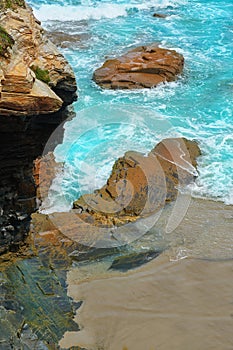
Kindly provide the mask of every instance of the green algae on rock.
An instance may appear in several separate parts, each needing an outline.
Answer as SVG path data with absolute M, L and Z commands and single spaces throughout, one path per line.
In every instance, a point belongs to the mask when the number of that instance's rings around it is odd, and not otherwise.
M 42 81 L 46 83 L 47 85 L 50 81 L 49 72 L 48 70 L 41 69 L 40 67 L 33 65 L 30 67 L 35 74 L 37 79 Z
M 8 34 L 6 30 L 2 27 L 0 25 L 0 56 L 2 56 L 7 57 L 8 49 L 8 48 L 12 48 L 13 44 L 14 44 L 14 40 L 11 35 Z

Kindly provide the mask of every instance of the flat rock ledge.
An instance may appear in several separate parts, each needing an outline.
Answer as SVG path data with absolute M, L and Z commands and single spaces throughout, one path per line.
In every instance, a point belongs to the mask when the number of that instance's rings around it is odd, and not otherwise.
M 178 76 L 183 70 L 184 60 L 183 56 L 174 50 L 159 48 L 157 44 L 153 44 L 151 45 L 138 47 L 117 58 L 107 60 L 103 65 L 94 72 L 93 79 L 95 82 L 103 88 L 112 89 L 130 89 L 151 88 L 155 87 L 159 84 L 176 80 Z

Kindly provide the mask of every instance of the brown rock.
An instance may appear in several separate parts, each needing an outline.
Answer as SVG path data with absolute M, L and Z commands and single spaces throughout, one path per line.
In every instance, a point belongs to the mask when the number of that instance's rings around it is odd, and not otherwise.
M 154 12 L 153 17 L 159 18 L 163 18 L 163 19 L 167 17 L 167 15 L 159 13 L 155 13 Z
M 197 176 L 197 170 L 196 172 L 197 163 L 196 159 L 201 153 L 197 143 L 193 141 L 188 140 L 184 138 L 173 138 L 169 139 L 166 139 L 159 143 L 150 153 L 156 156 L 163 170 L 166 181 L 166 201 L 175 200 L 179 187 L 183 187 L 191 183 Z
M 74 208 L 90 214 L 96 218 L 97 215 L 107 218 L 112 222 L 114 218 L 118 218 L 116 225 L 131 221 L 135 218 L 153 213 L 163 206 L 164 203 L 175 199 L 178 192 L 178 187 L 182 187 L 192 182 L 197 175 L 196 166 L 196 159 L 200 154 L 200 150 L 196 142 L 182 138 L 176 139 L 166 139 L 161 142 L 146 156 L 137 152 L 127 152 L 124 156 L 116 161 L 113 167 L 112 172 L 105 186 L 91 194 L 84 195 L 74 202 Z
M 46 114 L 55 112 L 61 109 L 63 103 L 61 99 L 43 82 L 35 79 L 33 86 L 29 93 L 22 92 L 10 91 L 10 85 L 7 86 L 7 93 L 2 90 L 0 104 L 0 114 L 3 115 L 11 114 L 24 115 L 29 115 Z M 16 90 L 17 86 L 13 84 L 13 90 Z M 22 84 L 18 84 L 21 90 Z M 25 89 L 26 91 L 26 84 Z M 3 87 L 4 90 L 4 84 Z
M 23 3 L 22 7 L 17 0 L 12 8 L 5 9 L 0 7 L 0 28 L 4 28 L 4 37 L 8 36 L 12 40 L 8 39 L 9 44 L 7 48 L 6 55 L 1 56 L 0 91 L 0 114 L 5 115 L 31 115 L 46 114 L 56 112 L 64 105 L 70 104 L 76 97 L 76 92 L 77 88 L 74 74 L 70 66 L 66 60 L 60 53 L 56 47 L 46 36 L 39 22 L 34 16 L 31 8 Z M 39 74 L 35 75 L 29 67 L 38 67 Z M 43 80 L 43 72 L 48 72 L 49 77 L 47 81 Z
M 184 59 L 182 55 L 173 50 L 160 48 L 155 44 L 148 46 L 142 46 L 130 51 L 124 55 L 117 58 L 108 60 L 98 69 L 94 73 L 93 80 L 103 88 L 120 89 L 128 89 L 149 88 L 154 87 L 161 83 L 175 80 L 182 71 L 184 62 Z
M 34 164 L 33 175 L 37 191 L 37 199 L 42 200 L 46 198 L 47 198 L 50 187 L 55 177 L 57 172 L 61 169 L 62 165 L 61 163 L 57 163 L 55 160 L 54 154 L 50 152 L 42 157 L 37 158 L 34 162 Z
M 1 142 L 0 155 L 0 254 L 10 250 L 16 250 L 29 231 L 30 214 L 37 209 L 36 188 L 33 177 L 33 161 L 42 154 L 49 138 L 53 132 L 68 116 L 68 109 L 60 108 L 73 102 L 76 96 L 76 85 L 74 73 L 68 63 L 55 46 L 48 40 L 39 22 L 34 16 L 31 8 L 25 4 L 23 0 L 1 0 L 0 5 L 0 124 L 0 138 Z M 60 128 L 56 138 L 49 142 L 52 151 L 62 137 L 64 128 Z M 35 73 L 30 69 L 33 65 L 35 69 Z

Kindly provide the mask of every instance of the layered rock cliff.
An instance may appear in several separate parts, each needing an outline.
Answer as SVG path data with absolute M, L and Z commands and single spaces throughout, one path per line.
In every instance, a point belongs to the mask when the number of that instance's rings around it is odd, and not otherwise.
M 0 133 L 0 253 L 17 246 L 27 232 L 27 228 L 30 218 L 30 214 L 36 209 L 36 199 L 35 186 L 32 174 L 33 162 L 42 152 L 47 141 L 53 131 L 68 116 L 66 106 L 72 103 L 76 98 L 76 92 L 77 88 L 74 73 L 66 60 L 53 44 L 47 38 L 39 22 L 34 16 L 31 8 L 21 0 L 3 0 L 0 4 Z

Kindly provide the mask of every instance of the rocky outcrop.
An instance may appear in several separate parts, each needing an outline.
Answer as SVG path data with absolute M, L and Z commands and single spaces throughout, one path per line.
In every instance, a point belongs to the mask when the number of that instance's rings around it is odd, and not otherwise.
M 162 207 L 165 203 L 176 199 L 178 191 L 178 187 L 183 187 L 193 182 L 197 175 L 196 166 L 197 166 L 196 159 L 200 154 L 200 150 L 196 142 L 188 140 L 184 138 L 166 139 L 159 143 L 147 156 L 138 152 L 128 152 L 121 158 L 116 161 L 113 167 L 112 172 L 105 186 L 91 194 L 84 195 L 74 202 L 74 208 L 79 209 L 81 213 L 86 213 L 101 221 L 102 216 L 102 222 L 109 221 L 116 225 L 135 220 L 138 217 L 152 214 Z
M 184 61 L 184 59 L 182 55 L 173 50 L 159 48 L 156 43 L 149 46 L 144 46 L 136 48 L 117 58 L 108 60 L 98 69 L 94 73 L 93 78 L 95 82 L 103 88 L 120 89 L 128 89 L 151 88 L 156 86 L 161 83 L 168 82 L 176 80 L 178 75 L 182 72 Z
M 69 111 L 64 108 L 76 98 L 76 84 L 74 74 L 68 63 L 53 44 L 47 39 L 39 22 L 35 18 L 30 7 L 21 0 L 9 0 L 0 2 L 0 124 L 0 228 L 0 254 L 10 249 L 16 249 L 27 233 L 30 220 L 30 215 L 37 207 L 35 183 L 33 177 L 33 161 L 42 154 L 45 144 L 56 127 L 68 117 Z M 60 140 L 54 140 L 50 150 L 63 138 L 59 134 Z
M 51 113 L 59 110 L 63 104 L 70 104 L 76 97 L 76 86 L 74 73 L 66 60 L 60 53 L 55 46 L 46 36 L 39 22 L 34 16 L 31 8 L 26 5 L 15 8 L 4 7 L 0 10 L 1 22 L 1 26 L 6 34 L 2 35 L 5 40 L 5 45 L 4 54 L 1 55 L 1 62 L 0 81 L 1 85 L 0 92 L 0 115 L 31 115 Z M 5 39 L 8 34 L 8 40 Z

